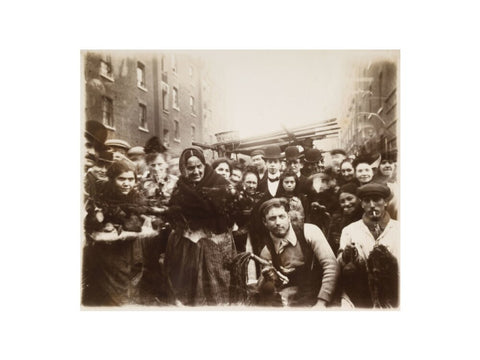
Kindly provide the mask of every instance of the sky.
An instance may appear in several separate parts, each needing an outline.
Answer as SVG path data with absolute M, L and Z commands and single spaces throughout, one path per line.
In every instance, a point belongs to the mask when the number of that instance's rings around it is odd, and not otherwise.
M 209 62 L 214 77 L 223 84 L 225 90 L 226 112 L 227 121 L 223 131 L 237 130 L 242 138 L 282 129 L 281 124 L 289 128 L 294 126 L 319 122 L 341 116 L 345 106 L 353 84 L 353 70 L 355 64 L 365 64 L 379 58 L 394 58 L 397 53 L 389 51 L 370 51 L 284 50 L 242 50 L 228 51 L 205 51 L 201 56 Z

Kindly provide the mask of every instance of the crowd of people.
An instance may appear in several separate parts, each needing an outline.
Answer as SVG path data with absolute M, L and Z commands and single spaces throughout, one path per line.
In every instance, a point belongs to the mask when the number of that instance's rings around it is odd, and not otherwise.
M 87 306 L 153 305 L 193 306 L 218 305 L 287 306 L 345 308 L 394 308 L 399 306 L 399 260 L 398 185 L 395 153 L 381 153 L 378 157 L 354 156 L 341 149 L 330 150 L 328 162 L 321 150 L 290 145 L 283 151 L 276 144 L 252 151 L 248 160 L 238 161 L 221 157 L 208 162 L 202 149 L 194 146 L 184 149 L 179 158 L 173 158 L 157 138 L 153 137 L 143 146 L 132 147 L 123 140 L 106 140 L 107 132 L 101 123 L 89 120 L 86 124 L 85 197 L 85 244 L 83 248 L 82 283 L 82 305 Z

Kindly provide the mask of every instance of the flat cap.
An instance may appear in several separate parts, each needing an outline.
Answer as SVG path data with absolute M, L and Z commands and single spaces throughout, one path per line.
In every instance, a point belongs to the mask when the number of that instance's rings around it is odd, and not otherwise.
M 283 206 L 287 212 L 289 211 L 289 207 L 288 202 L 286 198 L 272 198 L 262 203 L 259 208 L 259 211 L 262 216 L 263 217 L 268 210 L 272 207 L 278 207 Z
M 145 152 L 143 147 L 141 146 L 137 146 L 130 148 L 127 153 L 128 156 L 145 155 Z
M 263 157 L 265 154 L 263 150 L 261 149 L 255 149 L 257 150 L 253 150 L 250 155 L 251 157 L 255 156 L 260 155 Z
M 112 146 L 126 149 L 127 151 L 131 147 L 129 143 L 123 140 L 117 139 L 110 139 L 105 141 L 105 146 Z
M 369 183 L 367 184 L 362 186 L 358 188 L 357 192 L 357 196 L 362 199 L 363 198 L 370 195 L 377 195 L 387 200 L 390 200 L 391 196 L 391 191 L 389 187 L 387 185 L 379 183 Z

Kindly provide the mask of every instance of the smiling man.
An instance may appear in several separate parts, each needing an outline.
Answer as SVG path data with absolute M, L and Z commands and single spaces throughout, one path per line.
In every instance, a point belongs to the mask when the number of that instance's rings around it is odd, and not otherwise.
M 258 287 L 261 294 L 267 293 L 273 286 L 280 296 L 283 304 L 289 306 L 308 306 L 325 307 L 332 299 L 339 273 L 339 267 L 334 255 L 325 237 L 319 228 L 312 224 L 305 224 L 301 226 L 292 226 L 288 212 L 288 201 L 283 198 L 275 198 L 267 201 L 260 207 L 264 225 L 268 231 L 265 241 L 266 245 L 261 254 L 262 258 L 272 261 L 272 266 L 266 266 L 262 271 L 262 275 L 259 280 Z M 288 278 L 288 283 L 280 281 L 282 276 L 278 277 L 279 273 Z

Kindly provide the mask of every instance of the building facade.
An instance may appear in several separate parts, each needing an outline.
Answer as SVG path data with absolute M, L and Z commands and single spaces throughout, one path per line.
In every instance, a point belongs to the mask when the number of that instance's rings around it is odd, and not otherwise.
M 108 139 L 119 139 L 127 141 L 131 146 L 143 146 L 150 137 L 156 136 L 163 142 L 173 156 L 178 156 L 184 148 L 190 146 L 192 142 L 210 144 L 215 141 L 214 135 L 225 121 L 225 113 L 223 103 L 215 94 L 222 93 L 221 85 L 212 82 L 208 75 L 208 64 L 194 55 L 181 52 L 164 52 L 88 51 L 83 54 L 85 89 L 84 103 L 85 107 L 85 120 L 95 120 L 103 123 L 108 128 Z
M 398 116 L 397 102 L 398 97 L 397 90 L 397 66 L 395 62 L 389 61 L 378 61 L 355 69 L 354 80 L 351 93 L 346 104 L 346 110 L 342 120 L 341 147 L 348 152 L 358 156 L 365 153 L 369 154 L 381 152 L 397 152 Z

